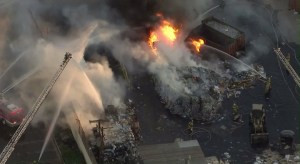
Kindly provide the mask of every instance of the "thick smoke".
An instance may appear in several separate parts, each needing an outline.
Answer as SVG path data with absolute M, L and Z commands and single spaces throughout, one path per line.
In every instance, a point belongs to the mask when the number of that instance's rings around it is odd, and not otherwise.
M 1 34 L 1 62 L 5 63 L 0 65 L 5 67 L 1 68 L 1 73 L 20 55 L 24 53 L 24 55 L 7 73 L 1 80 L 2 86 L 15 82 L 22 75 L 36 67 L 40 67 L 40 70 L 33 76 L 27 79 L 17 87 L 12 90 L 5 95 L 12 103 L 16 103 L 26 109 L 30 109 L 41 92 L 43 88 L 48 83 L 63 60 L 63 56 L 67 50 L 73 54 L 73 58 L 62 75 L 43 105 L 41 110 L 35 118 L 35 122 L 41 120 L 46 122 L 51 119 L 51 114 L 57 106 L 62 94 L 70 81 L 71 88 L 64 102 L 65 108 L 70 108 L 71 104 L 75 109 L 92 117 L 87 119 L 95 119 L 100 118 L 103 111 L 103 105 L 112 104 L 118 106 L 123 105 L 124 88 L 115 80 L 109 67 L 105 60 L 101 63 L 91 65 L 83 61 L 83 53 L 89 42 L 91 35 L 99 23 L 88 12 L 86 4 L 80 4 L 77 2 L 62 3 L 62 7 L 54 3 L 35 1 L 27 1 L 25 2 L 18 2 L 8 5 L 12 8 L 5 8 L 1 24 L 2 29 L 7 29 L 7 32 Z M 13 8 L 20 8 L 17 13 L 12 13 Z M 103 96 L 100 92 L 101 90 L 106 91 Z M 79 14 L 78 15 L 78 11 L 83 11 Z M 101 99 L 105 100 L 104 104 Z
M 261 57 L 266 55 L 277 45 L 272 41 L 279 39 L 280 42 L 281 36 L 288 41 L 292 42 L 297 40 L 297 30 L 294 29 L 295 25 L 289 20 L 291 16 L 288 12 L 288 1 L 276 1 L 272 0 L 260 1 L 254 1 L 226 0 L 225 5 L 223 9 L 220 8 L 216 10 L 214 16 L 238 28 L 246 34 L 246 40 L 247 44 L 246 51 L 247 52 L 246 57 L 242 58 L 242 60 L 249 64 L 254 62 Z M 256 32 L 260 31 L 261 33 Z

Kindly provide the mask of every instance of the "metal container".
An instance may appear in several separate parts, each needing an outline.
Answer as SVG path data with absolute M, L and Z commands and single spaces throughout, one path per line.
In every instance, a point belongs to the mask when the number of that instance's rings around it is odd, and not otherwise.
M 298 12 L 300 12 L 300 0 L 289 0 L 289 8 L 290 10 L 294 10 Z
M 244 32 L 241 31 L 232 26 L 225 23 L 213 17 L 210 17 L 203 20 L 201 25 L 192 30 L 187 39 L 187 40 L 200 38 L 204 40 L 206 45 L 208 45 L 218 49 L 227 53 L 233 56 L 236 56 L 236 52 L 245 50 L 245 36 Z

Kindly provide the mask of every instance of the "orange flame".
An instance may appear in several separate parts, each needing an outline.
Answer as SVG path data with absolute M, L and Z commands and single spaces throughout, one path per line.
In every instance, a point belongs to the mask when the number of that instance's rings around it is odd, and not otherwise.
M 176 34 L 177 36 L 178 29 L 177 29 L 173 27 L 172 27 L 171 23 L 167 21 L 163 21 L 163 26 L 161 27 L 161 31 L 164 36 L 167 40 L 171 41 L 171 43 L 175 41 L 177 37 Z
M 206 44 L 205 43 L 203 39 L 200 39 L 196 40 L 192 40 L 192 42 L 191 42 L 193 46 L 194 46 L 196 51 L 199 53 L 202 45 Z
M 148 43 L 154 54 L 157 54 L 156 50 L 155 43 L 156 42 L 158 41 L 158 37 L 156 33 L 155 32 L 151 32 L 150 35 L 148 42 Z
M 151 32 L 148 41 L 148 43 L 150 47 L 155 54 L 157 54 L 156 48 L 154 44 L 159 41 L 165 41 L 170 44 L 173 44 L 177 37 L 178 29 L 174 28 L 171 23 L 163 19 L 162 24 L 159 28 L 154 31 Z

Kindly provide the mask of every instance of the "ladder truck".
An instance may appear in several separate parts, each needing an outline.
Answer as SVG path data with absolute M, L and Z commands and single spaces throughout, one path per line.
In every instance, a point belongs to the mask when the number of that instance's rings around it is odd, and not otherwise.
M 0 155 L 0 164 L 5 164 L 8 159 L 14 150 L 16 145 L 23 134 L 29 125 L 29 124 L 33 119 L 38 110 L 42 104 L 46 97 L 50 92 L 53 87 L 61 74 L 65 68 L 72 57 L 72 54 L 71 54 L 67 52 L 62 63 L 59 68 L 50 81 L 46 86 L 40 95 L 37 99 L 31 110 L 26 116 L 23 120 L 6 146 L 3 150 Z

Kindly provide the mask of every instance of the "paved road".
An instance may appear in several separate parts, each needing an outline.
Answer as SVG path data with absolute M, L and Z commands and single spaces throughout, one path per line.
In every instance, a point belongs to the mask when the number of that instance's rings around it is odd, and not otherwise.
M 42 126 L 32 127 L 31 125 L 26 131 L 23 136 L 20 140 L 16 147 L 16 148 L 11 156 L 8 161 L 7 164 L 29 164 L 33 162 L 34 160 L 38 160 L 39 156 L 44 140 L 46 133 L 46 128 Z M 47 147 L 45 152 L 41 160 L 41 164 L 57 164 L 61 163 L 60 161 L 54 145 L 53 142 L 50 142 Z M 13 134 L 15 130 L 9 127 L 5 126 L 1 124 L 0 127 L 0 150 L 2 150 L 5 146 Z

